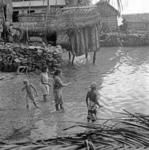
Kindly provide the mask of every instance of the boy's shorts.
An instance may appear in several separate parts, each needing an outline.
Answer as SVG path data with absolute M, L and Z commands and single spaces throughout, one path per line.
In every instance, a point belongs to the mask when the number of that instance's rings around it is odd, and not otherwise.
M 96 121 L 98 119 L 96 118 L 97 110 L 95 109 L 91 109 L 93 110 L 88 110 L 88 114 L 87 119 L 89 120 Z

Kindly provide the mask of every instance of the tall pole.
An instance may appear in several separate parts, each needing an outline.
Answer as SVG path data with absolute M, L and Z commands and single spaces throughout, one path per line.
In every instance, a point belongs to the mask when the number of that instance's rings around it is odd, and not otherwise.
M 44 36 L 47 43 L 46 34 L 47 36 L 47 31 L 46 33 L 48 26 L 47 28 L 48 24 L 48 17 L 50 6 L 49 8 L 50 4 L 49 6 L 49 0 L 47 0 L 47 6 L 46 11 L 45 24 L 45 35 Z

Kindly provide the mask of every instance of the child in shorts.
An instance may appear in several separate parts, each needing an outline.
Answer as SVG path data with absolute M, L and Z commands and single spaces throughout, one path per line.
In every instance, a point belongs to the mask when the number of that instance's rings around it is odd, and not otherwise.
M 98 97 L 96 89 L 97 88 L 96 83 L 92 83 L 90 86 L 90 89 L 87 93 L 86 98 L 86 102 L 88 110 L 88 114 L 87 118 L 88 122 L 91 121 L 93 122 L 97 120 L 97 108 L 99 107 L 103 107 L 99 104 L 98 99 Z

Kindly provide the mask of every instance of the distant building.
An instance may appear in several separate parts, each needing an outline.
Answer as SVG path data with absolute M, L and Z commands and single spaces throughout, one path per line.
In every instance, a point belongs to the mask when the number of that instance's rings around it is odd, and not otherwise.
M 59 8 L 61 8 L 65 6 L 66 5 L 65 0 L 23 0 L 25 1 L 19 0 L 13 0 L 13 20 L 14 22 L 18 22 L 19 20 L 19 15 L 30 14 L 34 13 L 41 14 L 39 13 L 44 13 L 48 10 L 46 9 L 49 8 L 49 12 L 50 10 L 51 14 L 56 12 L 55 11 Z
M 99 10 L 101 17 L 102 24 L 104 29 L 106 30 L 107 27 L 107 30 L 112 31 L 114 31 L 118 29 L 118 23 L 119 11 L 117 10 L 112 6 L 108 3 L 106 2 L 99 2 L 96 4 L 99 9 Z
M 135 14 L 123 15 L 123 17 L 127 23 L 127 29 L 131 31 L 144 31 L 149 32 L 149 14 L 147 13 L 143 14 Z

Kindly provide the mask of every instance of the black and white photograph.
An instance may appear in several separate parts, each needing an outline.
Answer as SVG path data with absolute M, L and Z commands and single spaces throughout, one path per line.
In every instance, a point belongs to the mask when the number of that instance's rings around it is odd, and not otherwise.
M 0 0 L 0 150 L 149 150 L 149 0 Z

